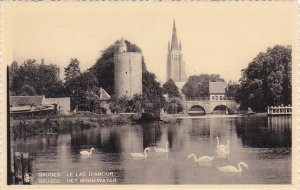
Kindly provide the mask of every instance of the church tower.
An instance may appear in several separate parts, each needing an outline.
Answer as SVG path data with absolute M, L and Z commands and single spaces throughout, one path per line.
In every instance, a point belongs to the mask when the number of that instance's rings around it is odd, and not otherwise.
M 176 28 L 175 24 L 175 20 L 174 19 L 173 26 L 173 32 L 172 34 L 171 45 L 169 41 L 168 47 L 167 66 L 167 80 L 171 79 L 175 82 L 184 82 L 186 81 L 185 70 L 185 63 L 183 60 L 182 49 L 180 41 L 178 44 Z

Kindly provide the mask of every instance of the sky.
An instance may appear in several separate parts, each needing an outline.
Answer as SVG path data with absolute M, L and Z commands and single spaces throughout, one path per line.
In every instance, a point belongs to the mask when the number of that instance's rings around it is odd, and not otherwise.
M 268 48 L 278 44 L 285 45 L 292 45 L 296 35 L 296 5 L 291 1 L 280 2 L 232 2 L 228 3 L 216 2 L 180 2 L 174 3 L 166 2 L 162 3 L 138 2 L 134 3 L 126 2 L 82 3 L 78 2 L 60 3 L 47 3 L 43 2 L 33 3 L 4 3 L 3 10 L 4 39 L 7 49 L 6 56 L 20 63 L 27 59 L 39 59 L 44 58 L 46 64 L 51 63 L 58 65 L 63 75 L 63 68 L 67 67 L 71 58 L 77 58 L 80 62 L 80 67 L 82 71 L 91 67 L 101 55 L 101 51 L 122 37 L 127 40 L 139 46 L 142 50 L 148 70 L 156 74 L 158 80 L 163 84 L 166 80 L 167 43 L 171 40 L 173 20 L 175 19 L 176 23 L 178 40 L 182 43 L 183 58 L 186 64 L 186 75 L 189 76 L 203 73 L 214 74 L 219 74 L 227 81 L 232 80 L 237 82 L 241 75 L 241 69 L 245 68 L 259 52 L 264 51 Z

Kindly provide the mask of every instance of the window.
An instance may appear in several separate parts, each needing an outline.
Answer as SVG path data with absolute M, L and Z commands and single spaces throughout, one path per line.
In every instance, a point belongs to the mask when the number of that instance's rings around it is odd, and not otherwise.
M 216 100 L 218 100 L 218 96 L 216 96 Z

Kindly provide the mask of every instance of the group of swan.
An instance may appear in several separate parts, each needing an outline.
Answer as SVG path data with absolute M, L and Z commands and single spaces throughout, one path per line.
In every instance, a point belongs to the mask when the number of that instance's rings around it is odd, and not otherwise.
M 221 172 L 229 174 L 234 175 L 241 173 L 243 170 L 242 171 L 242 166 L 248 169 L 248 165 L 247 164 L 243 162 L 239 162 L 237 167 L 230 165 L 225 166 L 221 167 L 217 166 L 217 169 Z M 217 148 L 216 152 L 218 156 L 219 157 L 223 157 L 223 158 L 229 155 L 230 151 L 229 150 L 229 142 L 228 140 L 226 145 L 222 145 L 220 144 L 218 136 L 216 137 L 217 141 Z M 203 165 L 210 166 L 212 161 L 213 161 L 214 157 L 206 156 L 204 156 L 197 158 L 195 154 L 190 154 L 188 157 L 188 159 L 193 157 L 195 162 L 200 163 L 198 164 Z
M 144 149 L 144 154 L 142 153 L 130 153 L 133 159 L 147 159 L 148 155 L 147 156 L 147 151 L 150 151 L 151 149 L 152 148 L 148 147 Z M 169 143 L 167 141 L 166 143 L 166 148 L 158 148 L 154 147 L 155 152 L 158 153 L 167 153 L 169 152 L 169 148 L 168 147 Z
M 225 166 L 221 167 L 217 166 L 217 169 L 221 172 L 235 175 L 242 172 L 242 166 L 248 169 L 248 165 L 247 164 L 243 162 L 239 162 L 237 167 L 230 165 Z M 229 142 L 228 140 L 226 145 L 222 145 L 220 144 L 218 136 L 216 137 L 217 141 L 217 148 L 216 152 L 219 157 L 224 157 L 228 156 L 230 152 L 229 149 Z M 214 157 L 206 156 L 202 156 L 198 158 L 197 158 L 195 154 L 191 154 L 188 156 L 188 160 L 189 159 L 193 157 L 195 162 L 199 163 L 200 165 L 204 165 L 208 166 L 211 165 L 212 160 L 213 162 Z M 148 155 L 147 156 L 147 151 L 151 151 L 151 147 L 148 147 L 144 149 L 144 153 L 130 153 L 133 159 L 147 159 Z M 154 151 L 157 153 L 168 153 L 169 151 L 169 144 L 167 140 L 165 148 L 158 148 L 154 147 Z M 83 156 L 90 156 L 92 155 L 92 151 L 96 149 L 95 148 L 91 148 L 89 152 L 85 150 L 79 152 Z

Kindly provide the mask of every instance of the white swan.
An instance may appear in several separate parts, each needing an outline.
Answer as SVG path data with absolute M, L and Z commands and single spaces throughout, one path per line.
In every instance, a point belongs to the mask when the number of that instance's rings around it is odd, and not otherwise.
M 243 162 L 239 162 L 238 164 L 238 168 L 234 166 L 230 165 L 225 166 L 221 167 L 218 167 L 217 165 L 217 169 L 221 172 L 231 174 L 237 174 L 242 172 L 243 171 L 241 166 L 243 166 L 247 169 L 248 169 L 248 165 L 247 164 Z
M 90 151 L 85 151 L 87 150 L 81 151 L 80 150 L 80 154 L 84 156 L 91 156 L 92 155 L 92 151 L 96 149 L 95 148 L 91 148 Z
M 200 157 L 197 159 L 195 154 L 190 154 L 188 157 L 188 159 L 192 157 L 194 157 L 194 161 L 197 162 L 206 162 L 211 161 L 215 158 L 214 157 L 204 156 Z
M 224 158 L 229 155 L 230 152 L 229 147 L 229 146 L 226 148 L 218 148 L 216 151 L 218 157 Z
M 166 148 L 158 148 L 154 147 L 155 152 L 160 153 L 168 153 L 169 151 L 168 144 L 169 146 L 168 140 L 166 143 Z
M 144 154 L 142 153 L 130 153 L 134 160 L 135 159 L 147 159 L 147 151 L 150 150 L 152 150 L 148 147 L 144 149 Z
M 216 137 L 217 141 L 217 149 L 225 149 L 229 147 L 229 140 L 227 140 L 227 144 L 225 145 L 221 145 L 219 142 L 219 137 L 218 136 Z

